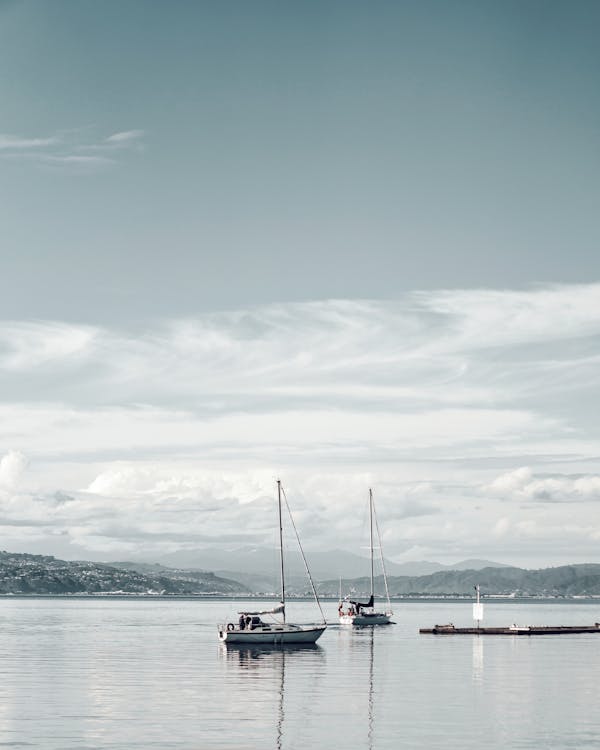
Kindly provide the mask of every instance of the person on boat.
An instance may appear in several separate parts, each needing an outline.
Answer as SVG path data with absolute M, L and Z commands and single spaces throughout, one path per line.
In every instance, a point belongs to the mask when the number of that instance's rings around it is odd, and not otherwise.
M 246 622 L 245 617 L 242 613 L 239 618 L 239 629 L 244 631 Z
M 368 609 L 373 607 L 374 598 L 372 593 L 368 602 L 350 601 L 355 610 L 356 615 L 359 616 L 361 615 L 363 609 Z

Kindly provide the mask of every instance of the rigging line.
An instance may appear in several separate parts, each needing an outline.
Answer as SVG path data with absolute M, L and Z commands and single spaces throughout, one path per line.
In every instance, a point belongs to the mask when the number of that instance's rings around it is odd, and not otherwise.
M 286 506 L 290 519 L 302 557 L 306 572 L 311 585 L 312 591 L 316 602 L 322 617 L 323 623 L 327 623 L 318 597 L 315 585 L 310 572 L 300 539 L 296 527 L 291 511 L 284 488 L 281 487 L 282 494 L 284 498 Z
M 377 516 L 375 509 L 375 503 L 373 499 L 373 513 L 375 521 L 375 525 L 379 546 L 381 563 L 382 567 L 385 588 L 388 607 L 391 611 L 391 604 L 388 585 L 382 546 L 381 537 Z

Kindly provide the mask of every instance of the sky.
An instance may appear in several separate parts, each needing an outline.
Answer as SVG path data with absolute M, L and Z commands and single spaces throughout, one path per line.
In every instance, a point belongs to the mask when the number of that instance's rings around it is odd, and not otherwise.
M 369 486 L 375 490 L 386 555 L 399 562 L 426 559 L 449 563 L 474 556 L 529 567 L 600 561 L 600 431 L 595 408 L 600 394 L 600 51 L 597 41 L 600 7 L 596 2 L 470 2 L 199 2 L 0 0 L 0 548 L 72 558 L 156 560 L 175 551 L 206 547 L 273 544 L 274 478 L 282 477 L 307 550 L 360 544 Z

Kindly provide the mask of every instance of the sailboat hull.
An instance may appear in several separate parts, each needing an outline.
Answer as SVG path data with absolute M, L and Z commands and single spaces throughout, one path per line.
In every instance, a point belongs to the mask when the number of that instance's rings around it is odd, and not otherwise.
M 347 625 L 360 627 L 364 626 L 379 625 L 392 624 L 391 616 L 386 613 L 363 613 L 356 615 L 347 615 L 349 614 L 340 615 L 339 620 L 340 625 Z
M 220 641 L 225 643 L 246 644 L 279 645 L 304 643 L 303 644 L 315 643 L 326 629 L 326 625 L 291 625 L 287 624 L 271 626 L 249 630 L 243 630 L 236 626 L 232 627 L 230 623 L 229 626 L 223 625 L 219 626 L 218 636 Z

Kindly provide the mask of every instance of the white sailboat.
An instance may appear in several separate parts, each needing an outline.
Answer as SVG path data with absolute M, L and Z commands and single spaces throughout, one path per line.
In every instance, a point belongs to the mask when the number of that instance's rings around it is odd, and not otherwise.
M 348 596 L 340 600 L 338 611 L 340 625 L 362 626 L 391 624 L 392 613 L 380 535 L 375 513 L 372 489 L 369 489 L 370 548 L 370 597 L 368 602 L 362 602 L 351 600 Z M 376 611 L 374 604 L 374 560 L 373 525 L 374 517 L 378 539 L 388 608 L 384 611 Z
M 263 645 L 308 644 L 315 643 L 327 626 L 310 573 L 287 501 L 285 500 L 288 511 L 314 595 L 322 617 L 322 622 L 315 624 L 292 624 L 286 621 L 285 596 L 285 581 L 283 543 L 282 504 L 282 489 L 280 480 L 277 480 L 278 500 L 280 564 L 281 588 L 281 602 L 271 610 L 251 611 L 242 611 L 237 613 L 239 617 L 236 622 L 225 623 L 218 625 L 218 637 L 221 642 L 229 644 L 258 644 Z M 263 620 L 263 616 L 270 616 L 270 621 Z

